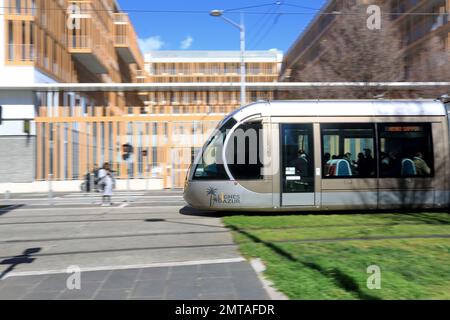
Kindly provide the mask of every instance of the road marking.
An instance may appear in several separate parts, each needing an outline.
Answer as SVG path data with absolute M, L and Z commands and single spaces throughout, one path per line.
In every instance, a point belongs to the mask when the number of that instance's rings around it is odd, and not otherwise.
M 146 199 L 165 199 L 169 200 L 170 199 L 183 198 L 183 196 L 182 195 L 160 196 L 150 196 L 130 194 L 115 194 L 114 197 L 119 198 L 124 198 L 129 196 L 132 197 Z M 103 197 L 101 195 L 85 196 L 74 196 L 76 195 L 68 197 L 67 196 L 61 197 L 57 197 L 51 198 L 54 200 L 78 200 L 99 199 Z M 44 198 L 16 198 L 8 199 L 7 201 L 15 202 L 20 201 L 48 201 L 48 197 Z
M 101 197 L 102 195 L 98 193 L 99 194 L 74 194 L 66 195 L 60 198 L 67 198 L 65 199 L 72 198 L 80 198 L 97 197 Z M 115 193 L 115 195 L 128 196 L 145 196 L 145 194 L 143 193 Z
M 100 208 L 103 209 L 107 209 L 109 208 L 105 207 L 104 208 L 97 206 L 88 206 L 90 207 L 68 208 L 59 208 L 55 207 L 43 208 L 25 208 L 21 207 L 20 209 L 11 210 L 13 209 L 6 210 L 4 209 L 0 210 L 0 213 L 9 212 L 17 212 L 38 211 L 62 211 L 60 210 L 69 211 L 91 210 Z M 170 205 L 166 206 L 145 206 L 127 207 L 127 209 L 161 209 L 180 208 L 183 206 L 177 205 Z M 121 209 L 120 207 L 111 207 L 108 209 Z
M 81 272 L 108 271 L 120 270 L 139 269 L 162 267 L 188 266 L 197 265 L 225 264 L 226 263 L 237 263 L 246 261 L 244 258 L 240 257 L 239 258 L 221 259 L 202 260 L 194 261 L 169 262 L 167 263 L 158 263 L 135 265 L 109 266 L 86 268 L 81 268 Z M 68 270 L 64 269 L 65 270 L 51 270 L 41 271 L 19 272 L 13 272 L 6 275 L 2 280 L 9 278 L 16 277 L 34 276 L 45 275 L 62 274 L 66 274 Z
M 139 193 L 132 193 L 114 192 L 114 195 L 129 196 L 127 195 L 135 196 L 139 196 L 151 198 L 163 198 L 180 197 L 184 195 L 181 193 L 172 194 L 168 195 L 169 194 L 155 195 L 151 195 Z M 96 197 L 100 197 L 104 194 L 102 193 L 94 193 L 90 194 L 80 194 L 62 195 L 58 195 L 54 194 L 53 197 L 56 198 L 56 197 L 61 198 L 69 198 L 76 197 L 83 198 Z M 10 198 L 11 200 L 16 199 L 34 200 L 35 199 L 47 199 L 48 195 L 45 196 L 33 197 L 26 196 L 20 197 L 19 196 Z
M 125 203 L 121 205 L 120 204 L 119 208 L 124 208 L 129 206 L 129 204 L 127 203 Z
M 101 205 L 101 202 L 98 200 L 94 201 L 72 202 L 56 201 L 44 203 L 26 203 L 25 205 L 40 207 L 47 206 L 57 207 L 59 206 L 82 205 Z M 182 202 L 185 203 L 183 199 L 169 201 L 165 200 L 157 201 L 159 200 L 147 200 L 143 199 L 141 200 L 133 199 L 129 199 L 131 202 L 137 204 L 149 204 L 148 208 L 152 206 L 150 205 L 155 203 L 166 204 L 170 204 Z M 116 198 L 115 200 L 113 197 L 113 201 L 118 202 L 123 202 L 129 200 L 127 199 Z M 2 209 L 0 212 L 6 212 L 7 210 Z

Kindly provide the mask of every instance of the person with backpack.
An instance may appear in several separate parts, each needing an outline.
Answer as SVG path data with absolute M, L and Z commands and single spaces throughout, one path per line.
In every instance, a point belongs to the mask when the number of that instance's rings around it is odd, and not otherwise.
M 102 202 L 102 206 L 112 206 L 112 200 L 114 184 L 114 180 L 112 171 L 111 171 L 109 163 L 105 163 L 102 169 L 99 170 L 99 185 L 100 185 L 103 192 Z

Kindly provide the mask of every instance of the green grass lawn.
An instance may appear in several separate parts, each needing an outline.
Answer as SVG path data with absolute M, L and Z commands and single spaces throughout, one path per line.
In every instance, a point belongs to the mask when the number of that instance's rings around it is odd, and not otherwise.
M 265 274 L 277 288 L 291 299 L 450 299 L 450 213 L 441 213 L 377 214 L 360 214 L 265 216 L 233 216 L 224 218 L 225 225 L 232 230 L 235 239 L 243 255 L 249 258 L 257 257 L 262 259 L 267 267 Z M 381 290 L 371 290 L 367 289 L 367 269 L 371 264 L 381 267 Z

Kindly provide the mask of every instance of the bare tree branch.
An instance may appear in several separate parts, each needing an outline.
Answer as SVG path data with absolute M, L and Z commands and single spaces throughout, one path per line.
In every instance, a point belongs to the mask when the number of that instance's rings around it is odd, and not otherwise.
M 401 53 L 401 40 L 400 35 L 387 16 L 383 15 L 381 30 L 370 30 L 367 26 L 366 6 L 357 4 L 343 9 L 344 14 L 338 15 L 327 33 L 319 45 L 319 55 L 313 63 L 305 66 L 300 66 L 292 72 L 292 81 L 341 81 L 358 82 L 403 81 L 405 77 L 405 61 Z M 302 97 L 315 98 L 332 97 L 341 98 L 373 98 L 379 95 L 386 95 L 385 91 L 374 88 L 363 88 L 359 89 L 345 89 L 323 90 L 312 92 L 302 93 Z

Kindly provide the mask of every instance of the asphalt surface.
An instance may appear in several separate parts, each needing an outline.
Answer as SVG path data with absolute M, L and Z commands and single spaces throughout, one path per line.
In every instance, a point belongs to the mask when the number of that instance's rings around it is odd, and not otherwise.
M 0 279 L 0 299 L 248 299 L 265 299 L 269 298 L 252 267 L 240 255 L 229 231 L 223 226 L 219 217 L 187 208 L 179 191 L 169 192 L 138 192 L 115 194 L 112 207 L 100 207 L 101 199 L 99 194 L 58 194 L 51 200 L 45 195 L 16 195 L 0 204 L 12 206 L 0 209 Z M 67 283 L 73 280 L 73 275 L 79 278 L 80 288 L 73 288 Z M 80 274 L 75 274 L 73 270 L 81 270 Z

